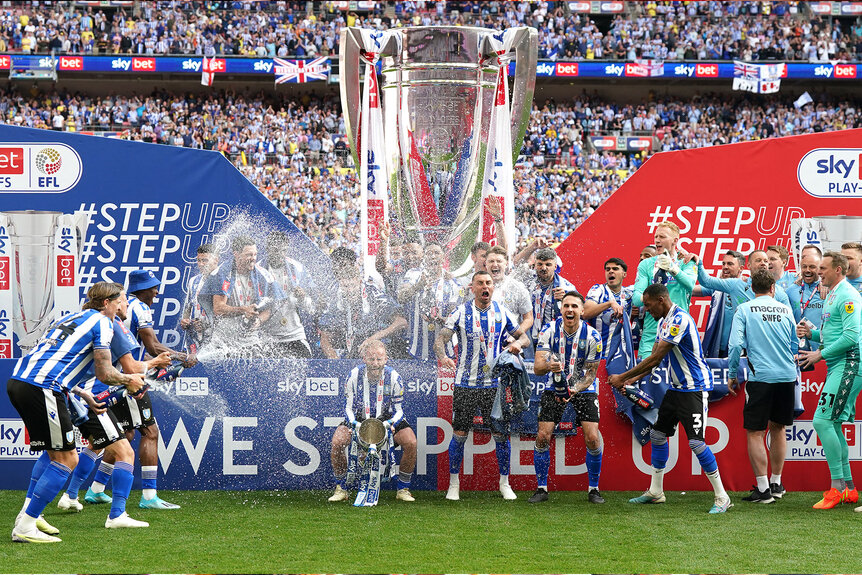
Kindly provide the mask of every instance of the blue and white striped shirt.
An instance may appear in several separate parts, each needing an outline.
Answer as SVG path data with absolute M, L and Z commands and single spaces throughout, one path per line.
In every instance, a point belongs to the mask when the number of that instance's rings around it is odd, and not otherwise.
M 133 295 L 129 295 L 129 299 L 127 317 L 125 324 L 127 328 L 140 344 L 140 348 L 137 353 L 135 359 L 139 360 L 143 360 L 146 350 L 139 333 L 139 329 L 154 328 L 154 324 L 150 307 Z
M 458 355 L 455 385 L 461 387 L 484 388 L 497 386 L 497 379 L 491 377 L 491 368 L 496 358 L 502 351 L 508 334 L 517 330 L 519 324 L 515 321 L 502 305 L 493 300 L 488 308 L 482 310 L 477 307 L 474 300 L 459 306 L 447 319 L 445 327 L 455 332 L 458 343 Z
M 12 378 L 29 383 L 38 387 L 62 393 L 72 388 L 86 380 L 88 369 L 93 365 L 93 349 L 109 349 L 114 334 L 110 318 L 95 310 L 86 310 L 81 312 L 65 316 L 49 328 L 31 352 L 18 360 L 12 374 Z
M 615 293 L 609 288 L 607 284 L 595 284 L 588 292 L 586 299 L 600 305 L 610 301 L 611 297 L 620 305 L 624 308 L 627 320 L 631 314 L 632 306 L 631 299 L 633 290 L 633 286 L 623 287 L 619 293 Z M 603 346 L 603 357 L 606 352 L 611 334 L 613 329 L 619 320 L 619 318 L 612 318 L 614 312 L 609 308 L 589 320 L 589 324 L 599 332 Z
M 658 322 L 656 341 L 666 341 L 673 345 L 671 352 L 666 356 L 671 386 L 678 391 L 710 391 L 713 386 L 712 374 L 706 362 L 695 322 L 691 315 L 675 304 L 673 304 L 667 315 Z
M 346 403 L 345 412 L 348 421 L 363 420 L 367 417 L 382 419 L 384 415 L 388 415 L 390 423 L 395 425 L 403 419 L 402 405 L 404 392 L 403 382 L 398 372 L 389 366 L 384 366 L 382 381 L 369 381 L 367 375 L 367 369 L 364 364 L 351 369 L 346 386 Z
M 119 317 L 115 317 L 113 323 L 113 330 L 114 334 L 110 346 L 112 364 L 117 367 L 120 358 L 127 354 L 137 355 L 140 346 L 136 340 L 128 330 L 123 322 Z M 90 392 L 95 395 L 109 388 L 110 386 L 102 382 L 95 377 L 95 370 L 92 364 L 87 371 L 87 380 L 80 386 L 85 390 Z
M 537 345 L 537 351 L 554 353 L 560 356 L 564 371 L 565 379 L 569 378 L 579 365 L 595 363 L 601 360 L 604 352 L 601 337 L 597 330 L 582 320 L 574 333 L 570 335 L 565 332 L 563 325 L 563 318 L 559 317 L 552 323 L 545 326 L 540 335 Z M 596 377 L 591 385 L 584 392 L 597 392 L 598 379 Z M 580 369 L 578 373 L 574 374 L 577 380 L 585 376 L 585 369 Z M 561 338 L 564 338 L 563 347 L 563 354 L 560 354 Z M 554 374 L 550 373 L 547 376 L 549 384 Z

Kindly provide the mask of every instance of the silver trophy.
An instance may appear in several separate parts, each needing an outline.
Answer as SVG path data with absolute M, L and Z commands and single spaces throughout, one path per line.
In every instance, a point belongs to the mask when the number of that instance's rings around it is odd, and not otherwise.
M 12 328 L 18 339 L 18 347 L 25 353 L 34 346 L 44 331 L 57 319 L 63 315 L 80 310 L 80 299 L 78 277 L 78 269 L 89 217 L 85 212 L 77 212 L 73 215 L 60 212 L 27 210 L 2 212 L 0 218 L 8 232 L 11 269 L 15 271 L 12 276 L 11 292 L 13 296 L 10 309 L 4 309 L 12 318 Z M 6 308 L 4 304 L 0 300 L 0 307 Z
M 468 27 L 411 27 L 371 33 L 378 41 L 374 49 L 379 55 L 381 73 L 379 81 L 387 158 L 383 165 L 390 184 L 391 204 L 390 220 L 409 232 L 443 245 L 448 253 L 450 269 L 457 270 L 468 261 L 470 248 L 480 235 L 479 216 L 482 206 L 482 183 L 499 71 L 511 61 L 516 63 L 509 116 L 513 161 L 518 156 L 529 119 L 535 84 L 538 40 L 536 29 L 523 27 L 505 31 L 506 51 L 500 49 L 504 33 L 488 29 Z M 364 69 L 360 61 L 368 43 L 369 32 L 354 28 L 342 29 L 340 41 L 340 72 L 341 100 L 351 149 L 358 167 L 358 136 L 361 105 L 360 75 Z

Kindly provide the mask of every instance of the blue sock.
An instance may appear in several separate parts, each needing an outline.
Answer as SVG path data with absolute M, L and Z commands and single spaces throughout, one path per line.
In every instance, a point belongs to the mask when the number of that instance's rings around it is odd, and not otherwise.
M 51 462 L 47 450 L 43 450 L 41 454 L 34 464 L 34 465 L 31 471 L 31 475 L 26 497 L 32 499 L 35 488 L 40 478 Z
M 508 476 L 510 471 L 510 454 L 511 450 L 509 438 L 507 436 L 504 441 L 502 438 L 493 437 L 496 445 L 496 453 L 498 464 L 499 472 L 501 476 Z
M 711 450 L 703 441 L 697 440 L 690 440 L 688 444 L 697 457 L 700 464 L 705 473 L 713 473 L 717 468 L 717 462 Z
M 463 459 L 464 447 L 467 437 L 467 436 L 452 435 L 454 436 L 450 442 L 448 450 L 449 458 L 449 470 L 450 474 L 456 474 L 460 472 L 461 464 Z
M 55 462 L 51 462 L 42 474 L 35 486 L 30 503 L 27 508 L 26 513 L 33 518 L 37 518 L 41 515 L 45 508 L 56 496 L 60 492 L 71 473 L 71 469 L 61 463 Z
M 661 445 L 654 442 L 651 445 L 651 465 L 656 469 L 664 469 L 669 458 L 669 445 L 666 440 Z
M 598 489 L 602 462 L 602 447 L 597 448 L 599 449 L 593 450 L 588 449 L 587 452 L 585 461 L 588 472 L 589 489 Z
M 409 489 L 412 481 L 412 473 L 403 472 L 399 472 L 397 483 L 397 489 Z
M 334 476 L 336 485 L 340 486 L 342 489 L 346 489 L 346 477 L 347 479 L 346 472 L 344 475 L 338 476 Z
M 144 490 L 148 489 L 157 490 L 157 466 L 141 466 L 142 488 Z
M 98 469 L 94 477 L 93 483 L 99 483 L 107 487 L 110 480 L 114 468 L 114 464 L 109 464 L 103 461 L 99 465 Z
M 549 446 L 545 446 L 544 448 L 534 447 L 534 465 L 537 482 L 537 487 L 547 489 L 548 474 L 549 470 L 550 458 Z
M 86 448 L 80 453 L 79 462 L 72 474 L 69 485 L 66 490 L 66 493 L 70 499 L 77 499 L 81 485 L 86 481 L 95 466 L 96 462 L 101 456 Z
M 109 518 L 114 519 L 125 512 L 126 504 L 133 482 L 133 464 L 120 461 L 115 463 L 112 478 L 113 484 L 111 508 Z

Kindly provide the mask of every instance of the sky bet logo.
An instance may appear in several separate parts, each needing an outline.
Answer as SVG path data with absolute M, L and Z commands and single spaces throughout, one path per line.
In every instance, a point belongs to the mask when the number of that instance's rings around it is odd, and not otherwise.
M 338 394 L 339 381 L 337 377 L 307 377 L 305 381 L 307 396 L 337 396 Z
M 797 173 L 798 182 L 803 189 L 812 196 L 827 198 L 853 198 L 862 197 L 862 148 L 823 148 L 810 151 L 799 162 Z
M 820 65 L 815 68 L 814 73 L 815 77 L 824 77 L 829 78 L 833 77 L 837 79 L 843 78 L 848 79 L 856 78 L 857 75 L 856 64 L 836 64 L 834 65 Z

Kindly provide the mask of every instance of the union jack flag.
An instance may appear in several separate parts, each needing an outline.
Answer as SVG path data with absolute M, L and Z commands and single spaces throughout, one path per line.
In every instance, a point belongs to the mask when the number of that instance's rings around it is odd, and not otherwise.
M 740 61 L 734 61 L 734 77 L 739 77 L 751 79 L 760 79 L 760 66 L 756 64 L 751 64 Z
M 276 58 L 273 61 L 273 69 L 275 76 L 275 84 L 290 83 L 303 83 L 315 80 L 327 80 L 331 69 L 329 58 L 325 56 L 310 60 L 287 60 Z

